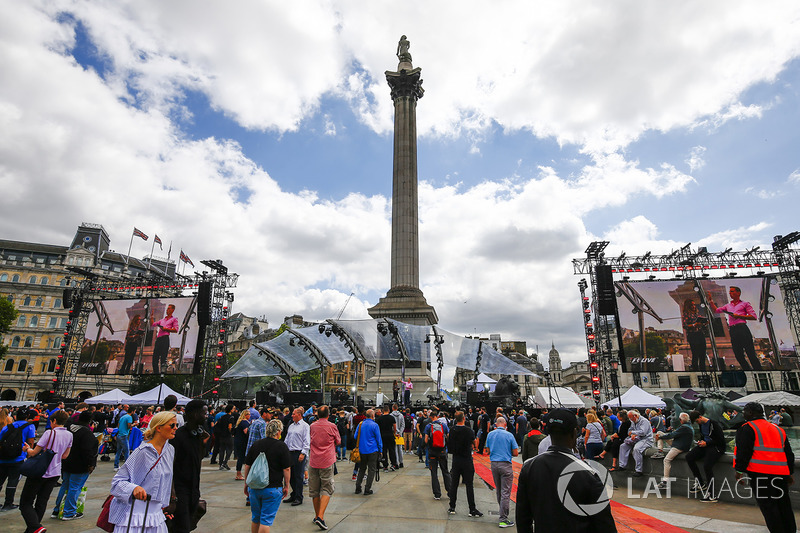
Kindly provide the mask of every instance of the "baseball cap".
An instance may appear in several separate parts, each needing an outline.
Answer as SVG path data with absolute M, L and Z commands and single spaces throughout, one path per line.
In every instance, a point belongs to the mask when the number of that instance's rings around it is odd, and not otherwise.
M 577 418 L 575 414 L 566 409 L 557 409 L 549 413 L 548 420 L 548 427 L 552 430 L 558 428 L 562 431 L 567 432 L 577 428 Z

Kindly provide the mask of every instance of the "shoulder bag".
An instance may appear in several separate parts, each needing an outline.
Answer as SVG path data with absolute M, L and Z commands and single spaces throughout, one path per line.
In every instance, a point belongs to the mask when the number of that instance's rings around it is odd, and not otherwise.
M 356 463 L 360 463 L 361 459 L 360 452 L 359 450 L 361 437 L 363 432 L 360 428 L 363 427 L 363 420 L 357 428 L 358 438 L 355 446 L 351 452 L 350 461 Z
M 45 448 L 41 450 L 38 454 L 25 460 L 21 466 L 19 472 L 22 475 L 32 478 L 42 478 L 46 472 L 56 452 L 50 447 L 53 443 L 55 433 L 55 429 L 51 429 L 51 435 Z

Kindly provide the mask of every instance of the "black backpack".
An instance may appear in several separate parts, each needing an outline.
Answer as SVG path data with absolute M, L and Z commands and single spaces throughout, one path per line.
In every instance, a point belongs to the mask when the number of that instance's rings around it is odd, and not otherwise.
M 9 425 L 0 442 L 0 459 L 5 460 L 14 460 L 20 457 L 23 452 L 23 432 L 24 428 L 32 424 L 32 421 L 19 426 Z

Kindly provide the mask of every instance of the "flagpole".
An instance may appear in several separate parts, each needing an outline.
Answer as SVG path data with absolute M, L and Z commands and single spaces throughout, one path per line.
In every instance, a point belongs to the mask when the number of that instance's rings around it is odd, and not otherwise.
M 126 265 L 128 265 L 129 261 L 130 254 L 131 252 L 133 239 L 135 234 L 135 232 L 132 232 L 132 235 L 130 241 L 128 253 L 126 257 Z
M 150 270 L 151 266 L 152 257 L 154 249 L 155 242 L 157 235 L 154 234 L 154 237 L 153 242 L 151 248 L 151 253 L 149 258 L 148 259 L 148 265 L 147 267 L 148 271 Z

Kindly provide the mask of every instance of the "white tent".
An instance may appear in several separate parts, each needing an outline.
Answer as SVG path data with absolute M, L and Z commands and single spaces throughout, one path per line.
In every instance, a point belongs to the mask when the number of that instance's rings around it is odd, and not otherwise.
M 584 401 L 571 388 L 565 387 L 537 387 L 535 395 L 535 402 L 538 407 L 545 408 L 558 408 L 562 407 L 566 408 L 575 409 L 585 407 Z
M 475 388 L 475 392 L 483 392 L 486 388 L 493 393 L 495 389 L 495 386 L 497 382 L 484 373 L 480 373 L 477 379 L 470 380 L 465 383 L 468 385 L 472 385 L 476 383 Z
M 756 402 L 765 406 L 775 407 L 780 406 L 800 406 L 800 397 L 785 391 L 773 391 L 771 392 L 754 393 L 732 401 L 734 405 L 743 406 L 750 402 Z
M 91 404 L 106 404 L 113 405 L 121 403 L 130 403 L 131 397 L 118 388 L 116 388 L 105 393 L 88 398 L 84 403 Z
M 619 407 L 621 398 L 621 406 L 626 408 L 631 407 L 650 407 L 665 408 L 666 404 L 661 398 L 655 395 L 648 393 L 634 384 L 629 390 L 622 394 L 620 398 L 615 398 L 602 403 L 610 407 Z
M 129 398 L 129 403 L 134 404 L 145 404 L 154 405 L 163 404 L 164 398 L 169 395 L 175 395 L 178 400 L 178 405 L 186 405 L 191 399 L 173 390 L 165 384 L 162 384 L 152 389 L 133 396 Z

